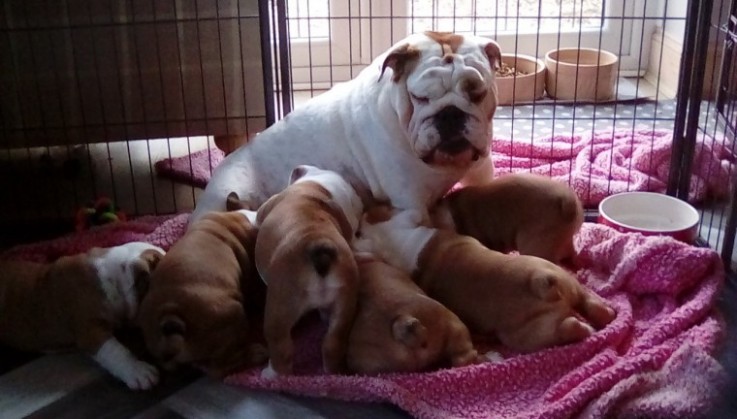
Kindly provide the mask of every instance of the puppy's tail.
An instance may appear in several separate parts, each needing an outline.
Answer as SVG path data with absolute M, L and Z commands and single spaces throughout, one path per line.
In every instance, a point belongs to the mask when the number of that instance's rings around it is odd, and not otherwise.
M 308 247 L 308 255 L 312 263 L 317 274 L 323 277 L 327 275 L 337 258 L 338 254 L 337 248 L 333 242 L 326 240 L 316 242 Z

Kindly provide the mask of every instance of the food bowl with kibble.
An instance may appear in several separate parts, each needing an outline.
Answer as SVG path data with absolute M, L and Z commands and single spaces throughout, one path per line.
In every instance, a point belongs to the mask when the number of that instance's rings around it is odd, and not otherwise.
M 546 69 L 543 61 L 534 57 L 520 54 L 503 54 L 500 67 L 496 72 L 496 78 L 498 102 L 499 105 L 508 105 L 520 103 L 530 102 L 543 97 L 545 90 L 545 75 Z
M 607 197 L 600 202 L 598 222 L 613 228 L 621 232 L 635 232 L 650 236 L 656 235 L 669 236 L 686 243 L 694 243 L 698 234 L 698 226 L 700 218 L 698 211 L 688 203 L 679 199 L 664 194 L 651 192 L 624 192 Z

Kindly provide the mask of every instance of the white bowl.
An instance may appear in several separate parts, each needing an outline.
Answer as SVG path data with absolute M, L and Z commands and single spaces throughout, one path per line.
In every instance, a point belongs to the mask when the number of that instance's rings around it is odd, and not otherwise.
M 599 205 L 599 222 L 623 232 L 637 232 L 647 235 L 663 235 L 670 236 L 687 243 L 693 243 L 697 236 L 700 217 L 698 211 L 688 203 L 681 200 L 664 194 L 649 192 L 626 192 L 610 196 L 601 201 Z

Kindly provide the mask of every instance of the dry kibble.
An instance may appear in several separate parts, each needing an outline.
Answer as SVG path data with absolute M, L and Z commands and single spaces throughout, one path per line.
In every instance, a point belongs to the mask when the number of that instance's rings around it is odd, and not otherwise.
M 501 69 L 496 70 L 496 77 L 510 77 L 524 75 L 528 74 L 527 72 L 516 70 L 516 68 L 511 66 L 506 63 L 502 62 L 500 68 Z

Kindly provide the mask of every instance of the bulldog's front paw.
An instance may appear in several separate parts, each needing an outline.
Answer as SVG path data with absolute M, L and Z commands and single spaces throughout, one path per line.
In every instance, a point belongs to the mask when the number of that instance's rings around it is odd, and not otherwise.
M 143 361 L 136 361 L 121 371 L 121 380 L 125 382 L 128 387 L 133 390 L 149 390 L 159 382 L 159 374 L 157 368 Z

